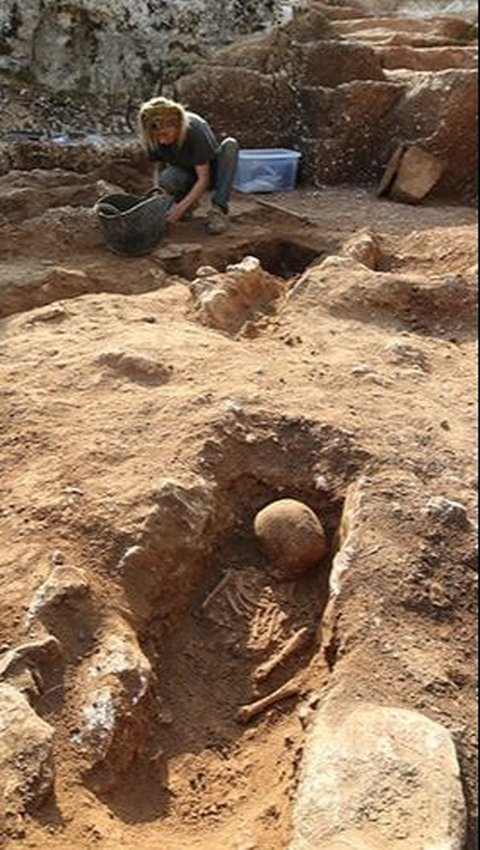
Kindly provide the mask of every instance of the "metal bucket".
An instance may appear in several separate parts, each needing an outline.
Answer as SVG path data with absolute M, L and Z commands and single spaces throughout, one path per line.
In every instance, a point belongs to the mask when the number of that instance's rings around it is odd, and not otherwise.
M 108 245 L 113 252 L 133 256 L 147 254 L 157 246 L 167 230 L 166 216 L 170 207 L 174 201 L 172 197 L 164 194 L 153 195 L 149 197 L 144 197 L 121 193 L 106 195 L 100 198 L 95 205 L 95 213 Z

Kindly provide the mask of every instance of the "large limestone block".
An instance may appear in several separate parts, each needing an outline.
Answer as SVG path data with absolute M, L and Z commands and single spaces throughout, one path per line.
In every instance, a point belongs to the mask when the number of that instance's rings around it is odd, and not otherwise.
M 420 202 L 432 190 L 439 180 L 444 169 L 444 163 L 438 158 L 417 146 L 412 146 L 405 150 L 400 160 L 390 191 L 390 196 L 395 200 L 413 203 Z
M 335 89 L 323 87 L 301 87 L 298 94 L 304 130 L 302 142 L 302 171 L 304 178 L 318 184 L 331 184 L 339 181 L 371 179 L 377 176 L 379 169 L 378 152 L 384 145 L 385 138 L 390 138 L 394 131 L 392 122 L 395 106 L 404 93 L 404 85 L 398 82 L 375 80 L 355 80 L 336 87 Z
M 379 59 L 383 68 L 391 70 L 401 68 L 419 71 L 440 71 L 453 68 L 476 68 L 478 60 L 478 51 L 476 47 L 468 46 L 446 46 L 422 48 L 417 48 L 409 46 L 392 46 L 375 48 L 375 52 Z
M 331 703 L 323 708 L 315 718 L 307 744 L 293 817 L 293 835 L 289 850 L 441 850 L 462 850 L 465 834 L 465 805 L 455 749 L 451 735 L 444 727 L 416 711 L 365 704 L 350 708 Z
M 333 87 L 359 79 L 383 80 L 384 76 L 379 58 L 370 46 L 349 42 L 344 42 L 333 40 L 316 41 L 300 45 L 297 51 L 296 62 L 296 83 L 303 86 L 318 86 Z
M 452 7 L 456 7 L 457 14 L 461 14 L 463 18 L 472 22 L 477 20 L 478 14 L 478 5 L 476 0 L 458 0 L 454 2 L 450 0 L 386 0 L 356 0 L 355 5 L 358 11 L 356 17 L 360 17 L 360 10 L 363 9 L 368 15 L 373 17 L 385 15 L 387 4 L 388 6 L 388 15 L 399 16 L 411 15 L 416 12 L 419 18 L 430 18 L 440 15 L 452 15 Z
M 385 43 L 416 46 L 420 48 L 438 44 L 442 45 L 462 43 L 475 39 L 475 28 L 462 17 L 444 15 L 425 18 L 414 16 L 409 17 L 402 15 L 397 17 L 392 15 L 388 17 L 353 18 L 349 20 L 337 21 L 334 26 L 335 32 L 345 38 L 354 38 L 364 42 L 379 43 Z
M 395 136 L 384 138 L 391 154 L 393 138 L 407 145 L 417 145 L 445 162 L 446 166 L 438 182 L 435 192 L 469 199 L 476 197 L 478 182 L 477 172 L 478 160 L 478 73 L 476 69 L 461 68 L 435 72 L 391 71 L 388 76 L 392 81 L 403 82 L 406 87 L 404 96 L 399 100 L 394 110 Z
M 289 147 L 293 141 L 293 118 L 295 107 L 295 94 L 286 76 L 273 76 L 244 68 L 206 67 L 200 71 L 183 78 L 177 82 L 179 98 L 210 121 L 218 134 L 234 135 L 243 147 Z

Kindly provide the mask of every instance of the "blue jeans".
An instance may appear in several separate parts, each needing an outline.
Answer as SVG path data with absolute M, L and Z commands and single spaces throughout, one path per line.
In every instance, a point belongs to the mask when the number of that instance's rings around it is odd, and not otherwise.
M 211 164 L 212 174 L 212 179 L 210 187 L 212 191 L 212 204 L 227 213 L 237 164 L 239 146 L 237 141 L 232 138 L 226 138 L 220 145 L 214 160 Z M 197 180 L 195 171 L 171 165 L 167 165 L 160 174 L 159 185 L 175 197 L 175 201 L 180 201 L 190 190 Z

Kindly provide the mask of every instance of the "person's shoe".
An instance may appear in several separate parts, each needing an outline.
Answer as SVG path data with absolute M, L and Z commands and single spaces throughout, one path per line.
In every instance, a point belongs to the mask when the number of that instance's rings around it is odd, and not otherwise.
M 213 205 L 208 215 L 207 224 L 207 229 L 209 233 L 216 235 L 225 232 L 229 225 L 228 215 L 220 208 Z

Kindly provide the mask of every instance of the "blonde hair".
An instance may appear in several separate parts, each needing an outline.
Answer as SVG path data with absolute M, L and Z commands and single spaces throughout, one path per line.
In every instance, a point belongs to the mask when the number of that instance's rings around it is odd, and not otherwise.
M 156 97 L 144 102 L 140 108 L 138 118 L 138 127 L 141 142 L 144 148 L 149 151 L 156 147 L 156 140 L 153 134 L 153 130 L 159 127 L 175 125 L 179 127 L 179 136 L 176 145 L 181 146 L 185 138 L 189 125 L 188 116 L 185 109 L 181 104 L 163 97 Z

